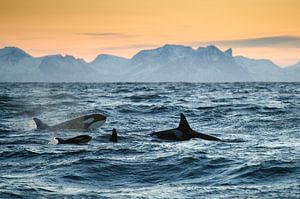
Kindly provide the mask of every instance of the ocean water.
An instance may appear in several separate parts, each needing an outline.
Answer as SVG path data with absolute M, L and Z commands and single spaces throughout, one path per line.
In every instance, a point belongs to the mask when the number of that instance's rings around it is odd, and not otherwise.
M 300 83 L 169 83 L 24 83 L 0 83 L 0 198 L 300 198 Z M 37 117 L 51 125 L 79 116 L 91 113 L 99 113 L 107 115 L 107 121 L 101 128 L 91 131 L 43 131 L 37 130 L 32 118 Z M 192 128 L 197 131 L 219 137 L 223 142 L 206 141 L 198 139 L 180 142 L 165 141 L 152 138 L 149 134 L 154 131 L 178 127 L 179 113 L 184 113 Z M 87 145 L 53 145 L 53 137 L 70 137 L 87 133 L 94 138 Z M 120 137 L 118 143 L 108 143 L 112 128 L 116 128 Z

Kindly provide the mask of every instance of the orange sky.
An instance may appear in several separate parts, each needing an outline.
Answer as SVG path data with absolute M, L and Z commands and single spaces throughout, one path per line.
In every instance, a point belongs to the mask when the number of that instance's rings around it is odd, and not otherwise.
M 0 0 L 0 47 L 9 46 L 15 46 L 23 49 L 34 56 L 53 54 L 69 54 L 83 58 L 88 61 L 92 60 L 99 54 L 104 53 L 130 57 L 140 50 L 154 48 L 166 44 L 182 44 L 194 47 L 203 46 L 210 44 L 215 44 L 223 50 L 232 46 L 234 55 L 240 54 L 254 58 L 267 58 L 283 66 L 300 61 L 300 0 L 294 0 L 166 0 L 27 0 Z

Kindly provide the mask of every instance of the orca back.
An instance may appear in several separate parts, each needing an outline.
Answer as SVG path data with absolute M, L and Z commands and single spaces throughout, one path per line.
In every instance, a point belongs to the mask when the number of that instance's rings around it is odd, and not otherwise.
M 149 135 L 153 136 L 157 136 L 160 139 L 172 140 L 177 141 L 181 141 L 188 140 L 192 138 L 200 138 L 205 140 L 209 140 L 220 141 L 220 139 L 213 136 L 200 133 L 197 132 L 192 129 L 189 124 L 184 114 L 182 112 L 180 115 L 180 120 L 178 128 L 166 130 L 162 131 L 154 132 Z
M 96 129 L 98 128 L 105 123 L 106 119 L 106 116 L 99 114 L 90 114 L 92 115 L 87 115 L 72 119 L 56 125 L 51 128 L 55 130 L 60 129 L 76 130 L 79 129 Z
M 58 144 L 86 144 L 93 138 L 87 135 L 79 135 L 81 136 L 77 136 L 72 138 L 67 139 L 57 138 L 54 139 L 58 140 Z

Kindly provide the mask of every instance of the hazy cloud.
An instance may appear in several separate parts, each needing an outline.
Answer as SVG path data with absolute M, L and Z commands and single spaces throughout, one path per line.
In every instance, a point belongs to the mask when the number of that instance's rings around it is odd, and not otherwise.
M 198 44 L 211 44 L 227 46 L 232 47 L 274 47 L 295 48 L 300 48 L 300 37 L 294 36 L 284 35 L 282 36 L 262 37 L 258 38 L 254 38 L 235 40 L 220 40 L 204 42 L 198 42 Z
M 77 35 L 88 36 L 103 37 L 132 37 L 135 35 L 130 35 L 121 33 L 109 32 L 86 32 L 82 33 L 77 33 Z

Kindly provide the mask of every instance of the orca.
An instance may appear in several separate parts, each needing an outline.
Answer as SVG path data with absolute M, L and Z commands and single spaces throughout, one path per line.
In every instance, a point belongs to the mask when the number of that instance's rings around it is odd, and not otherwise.
M 77 136 L 72 138 L 65 139 L 59 138 L 55 138 L 58 142 L 58 144 L 86 144 L 93 138 L 87 135 L 79 135 L 81 136 Z
M 178 127 L 176 128 L 162 131 L 154 132 L 150 134 L 152 137 L 156 136 L 157 138 L 162 139 L 176 141 L 183 141 L 188 140 L 194 138 L 200 138 L 205 140 L 218 141 L 222 141 L 218 138 L 213 136 L 200 133 L 193 130 L 189 125 L 184 114 L 182 112 L 180 115 L 180 122 Z
M 33 118 L 34 122 L 35 121 L 37 128 L 37 129 L 46 130 L 80 130 L 89 129 L 89 130 L 98 128 L 104 124 L 106 120 L 106 116 L 99 114 L 90 114 L 66 121 L 62 123 L 53 126 L 49 126 L 37 118 Z
M 113 128 L 111 137 L 110 137 L 109 141 L 112 142 L 118 142 L 118 137 L 117 132 L 115 128 Z

